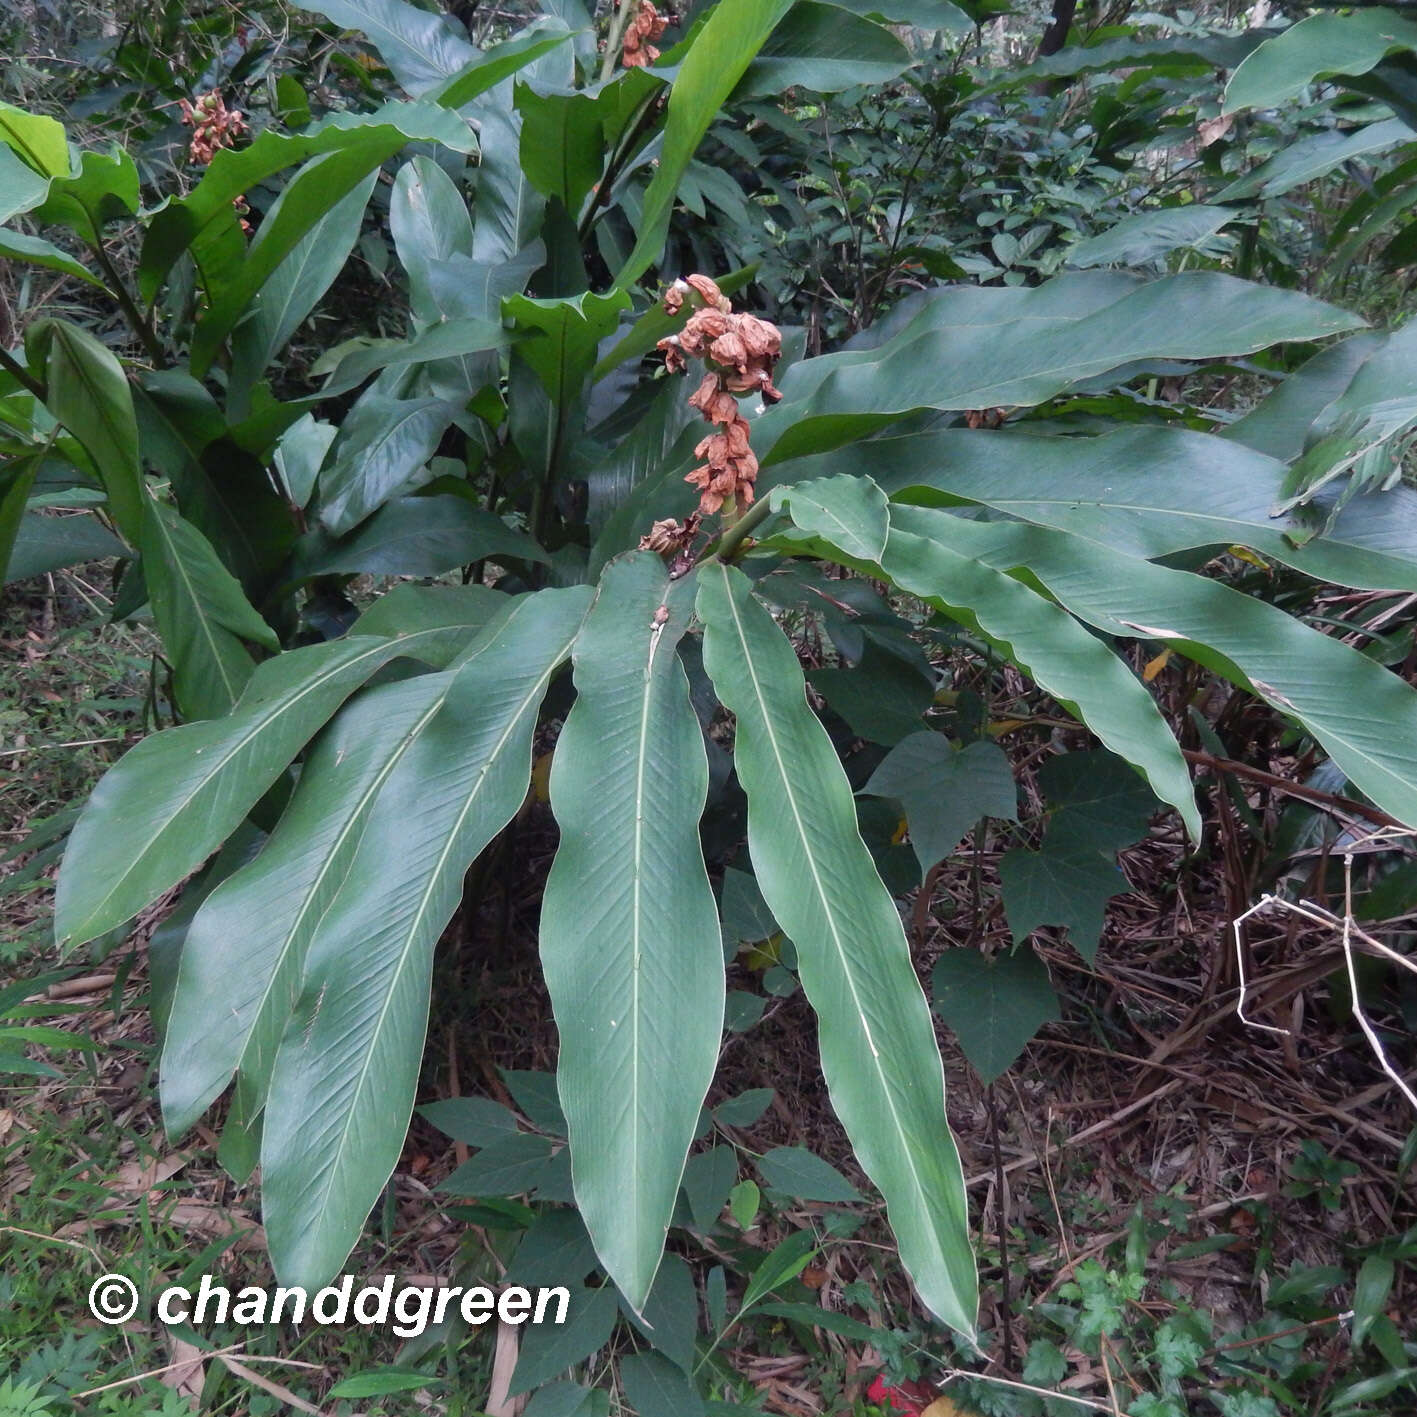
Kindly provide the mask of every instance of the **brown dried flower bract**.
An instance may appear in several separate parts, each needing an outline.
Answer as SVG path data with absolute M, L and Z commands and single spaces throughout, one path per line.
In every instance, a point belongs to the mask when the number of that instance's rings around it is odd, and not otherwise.
M 695 454 L 704 461 L 685 478 L 701 489 L 700 515 L 712 515 L 729 503 L 740 513 L 752 503 L 759 464 L 749 445 L 750 424 L 740 414 L 736 394 L 757 392 L 770 403 L 782 397 L 772 383 L 772 371 L 781 352 L 781 334 L 775 326 L 747 313 L 733 314 L 731 304 L 711 277 L 694 274 L 673 284 L 664 296 L 664 310 L 671 315 L 681 312 L 691 294 L 701 302 L 690 315 L 681 332 L 658 343 L 670 372 L 684 372 L 689 358 L 703 359 L 707 372 L 688 402 L 720 430 L 700 441 Z
M 652 43 L 663 35 L 668 23 L 667 19 L 659 14 L 652 0 L 638 0 L 634 14 L 626 28 L 621 57 L 623 66 L 627 68 L 648 66 L 659 59 L 661 51 Z M 635 0 L 623 0 L 627 4 L 635 4 Z

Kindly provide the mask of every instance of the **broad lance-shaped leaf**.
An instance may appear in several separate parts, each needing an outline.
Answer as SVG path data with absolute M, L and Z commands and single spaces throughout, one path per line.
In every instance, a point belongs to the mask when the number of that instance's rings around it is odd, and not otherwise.
M 247 245 L 231 201 L 286 167 L 322 154 L 358 150 L 363 173 L 378 167 L 410 141 L 432 141 L 462 152 L 472 152 L 476 145 L 466 121 L 432 103 L 390 102 L 371 113 L 334 112 L 300 133 L 286 134 L 268 128 L 244 148 L 219 150 L 191 194 L 161 207 L 149 225 L 139 263 L 139 287 L 145 302 L 156 298 L 164 278 L 183 252 L 190 248 L 205 288 L 212 291 L 238 279 Z
M 1092 437 L 1053 437 L 1019 432 L 954 429 L 867 441 L 781 466 L 798 478 L 830 473 L 874 476 L 896 501 L 932 507 L 979 503 L 1018 518 L 1078 534 L 1127 554 L 1153 559 L 1194 547 L 1242 545 L 1324 581 L 1369 588 L 1417 590 L 1417 493 L 1407 487 L 1353 497 L 1319 537 L 1299 515 L 1272 515 L 1285 478 L 1284 464 L 1230 439 L 1196 432 L 1139 425 Z M 775 497 L 792 498 L 800 484 L 774 489 Z
M 1363 75 L 1378 65 L 1390 52 L 1417 49 L 1417 25 L 1388 9 L 1376 8 L 1351 14 L 1322 13 L 1309 16 L 1262 44 L 1235 69 L 1225 89 L 1223 112 L 1229 114 L 1248 108 L 1272 108 L 1297 95 L 1321 75 Z
M 90 457 L 107 494 L 110 514 L 124 537 L 136 546 L 143 532 L 142 479 L 138 453 L 138 431 L 131 390 L 115 355 L 92 335 L 67 321 L 42 320 L 28 328 L 25 343 L 32 367 L 43 367 L 46 387 L 45 404 L 56 420 L 70 431 Z
M 1311 339 L 1360 326 L 1360 317 L 1294 292 L 1259 286 L 1213 272 L 1189 272 L 1144 283 L 1112 271 L 1063 275 L 1033 289 L 947 288 L 928 299 L 898 333 L 881 344 L 799 361 L 782 376 L 783 402 L 754 423 L 754 446 L 771 452 L 764 465 L 837 446 L 904 413 L 919 409 L 959 410 L 1040 404 L 1080 381 L 1150 358 L 1200 359 L 1244 353 L 1283 341 Z
M 1177 808 L 1194 840 L 1200 838 L 1200 820 L 1187 765 L 1172 733 L 1149 691 L 1111 650 L 1055 605 L 999 571 L 956 550 L 945 541 L 903 540 L 897 531 L 899 514 L 909 509 L 891 507 L 892 530 L 879 565 L 847 555 L 832 536 L 833 522 L 818 514 L 816 503 L 793 503 L 796 520 L 839 552 L 835 559 L 884 578 L 1000 644 L 1036 682 L 1086 724 L 1111 749 L 1139 768 L 1159 798 Z M 825 480 L 813 484 L 820 489 L 829 486 Z
M 670 582 L 662 559 L 651 553 L 634 553 L 607 566 L 574 654 L 576 699 L 557 743 L 550 779 L 550 801 L 562 836 L 543 899 L 539 950 L 560 1036 L 558 1088 L 568 1122 L 576 1200 L 603 1266 L 636 1311 L 642 1310 L 652 1286 L 703 1101 L 715 1071 L 726 989 L 717 912 L 697 831 L 709 784 L 705 747 L 676 648 L 693 608 L 694 576 Z
M 416 658 L 466 638 L 467 629 L 440 625 L 392 638 L 354 636 L 283 653 L 258 666 L 232 714 L 166 730 L 140 741 L 99 781 L 70 837 L 56 893 L 55 930 L 59 945 L 73 948 L 121 924 L 195 870 L 230 834 L 350 692 L 384 664 L 401 656 Z
M 415 97 L 421 96 L 479 58 L 479 53 L 450 16 L 398 0 L 310 0 L 301 7 L 326 16 L 339 27 L 363 32 L 405 90 Z
M 374 800 L 342 885 L 309 945 L 301 998 L 275 1056 L 262 1139 L 263 1208 L 274 1265 L 283 1282 L 317 1287 L 338 1271 L 399 1157 L 412 1109 L 427 1022 L 433 948 L 459 902 L 466 869 L 524 801 L 530 774 L 532 737 L 548 681 L 569 652 L 592 594 L 586 586 L 527 595 L 483 634 L 456 670 L 442 706 L 404 753 Z
M 1088 540 L 1046 528 L 1017 523 L 979 523 L 931 509 L 892 507 L 891 557 L 928 558 L 940 546 L 1045 587 L 1069 612 L 1112 635 L 1164 641 L 1302 722 L 1354 784 L 1386 812 L 1417 825 L 1417 695 L 1403 680 L 1355 650 L 1302 624 L 1281 610 L 1204 577 L 1116 554 Z
M 445 698 L 453 673 L 445 670 L 374 688 L 353 698 L 322 733 L 306 761 L 294 797 L 258 859 L 219 886 L 197 912 L 183 945 L 161 1069 L 161 1094 L 165 1127 L 172 1137 L 184 1133 L 241 1069 L 245 1093 L 262 1102 L 274 1054 L 299 992 L 306 947 L 345 877 L 371 808 L 388 777 Z
M 807 705 L 802 672 L 792 647 L 741 572 L 716 562 L 699 571 L 698 613 L 705 625 L 704 662 L 721 700 L 736 716 L 735 766 L 748 800 L 748 843 L 756 877 L 773 915 L 796 944 L 803 987 L 819 1018 L 823 1068 L 832 1098 L 864 1169 L 883 1193 L 901 1257 L 927 1306 L 952 1328 L 972 1336 L 977 1310 L 977 1287 L 962 1170 L 945 1115 L 943 1072 L 928 1009 L 915 976 L 899 916 L 859 834 L 851 788 L 827 734 Z
M 184 718 L 215 718 L 232 710 L 256 665 L 241 639 L 279 650 L 279 640 L 246 599 L 239 583 L 223 565 L 207 538 L 175 510 L 145 495 L 142 562 L 154 618 L 161 634 L 165 653 L 172 664 L 175 692 Z
M 245 1116 L 255 1116 L 263 1107 L 271 1062 L 298 994 L 307 944 L 345 875 L 369 810 L 384 782 L 445 697 L 451 674 L 427 674 L 364 691 L 343 707 L 315 742 L 290 803 L 258 858 L 213 891 L 194 916 L 183 946 L 160 1077 L 165 1126 L 172 1135 L 182 1134 L 240 1070 L 235 1100 Z M 356 634 L 391 634 L 444 625 L 475 644 L 478 632 L 511 612 L 512 599 L 482 587 L 423 587 L 406 584 L 383 596 L 355 627 Z M 241 941 L 241 970 L 232 971 L 232 941 Z M 437 655 L 425 648 L 428 660 L 457 662 L 458 654 Z
M 272 359 L 283 348 L 338 275 L 359 238 L 365 208 L 379 172 L 371 171 L 314 223 L 263 284 L 248 313 L 232 336 L 232 368 L 228 380 L 228 412 L 233 423 L 250 413 L 250 393 Z

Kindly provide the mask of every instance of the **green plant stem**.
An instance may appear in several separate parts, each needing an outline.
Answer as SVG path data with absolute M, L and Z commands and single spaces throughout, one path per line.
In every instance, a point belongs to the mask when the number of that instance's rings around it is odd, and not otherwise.
M 89 247 L 108 280 L 110 290 L 150 358 L 158 368 L 165 367 L 167 362 L 161 345 L 153 329 L 141 312 L 100 241 L 96 241 Z
M 0 347 L 0 367 L 10 374 L 24 387 L 42 402 L 46 395 L 46 387 L 5 350 Z
M 711 558 L 729 561 L 750 533 L 766 520 L 773 510 L 770 497 L 756 502 L 743 516 L 724 532 L 717 544 L 706 549 L 695 562 L 696 566 Z
M 599 77 L 601 82 L 608 80 L 613 73 L 617 57 L 622 47 L 625 32 L 628 27 L 629 21 L 636 8 L 636 0 L 620 0 L 619 8 L 614 14 L 608 34 Z

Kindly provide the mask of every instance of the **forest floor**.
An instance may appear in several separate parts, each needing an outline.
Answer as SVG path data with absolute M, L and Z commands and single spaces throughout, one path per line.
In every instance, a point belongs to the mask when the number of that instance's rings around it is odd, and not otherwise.
M 1361 1258 L 1417 1221 L 1412 1120 L 1328 984 L 1343 957 L 1332 931 L 1288 915 L 1258 916 L 1247 936 L 1255 1028 L 1236 1017 L 1235 897 L 1222 852 L 1199 862 L 1164 825 L 1121 858 L 1133 891 L 1113 902 L 1095 965 L 1055 940 L 1041 947 L 1064 1008 L 997 1083 L 983 1086 L 942 1024 L 949 1113 L 962 1152 L 980 1258 L 990 1373 L 1013 1384 L 952 1386 L 959 1411 L 1033 1412 L 1038 1388 L 1073 1395 L 1049 1410 L 1126 1412 L 1139 1394 L 1165 1387 L 1169 1344 L 1200 1344 L 1217 1393 L 1261 1351 L 1282 1390 L 1286 1364 L 1313 1410 L 1355 1372 L 1348 1316 Z M 491 1340 L 469 1342 L 455 1367 L 437 1367 L 438 1353 L 362 1327 L 246 1335 L 217 1355 L 211 1337 L 134 1321 L 110 1330 L 89 1319 L 84 1296 L 99 1273 L 124 1272 L 157 1290 L 161 1278 L 220 1270 L 231 1284 L 269 1282 L 256 1185 L 235 1183 L 216 1162 L 217 1132 L 203 1125 L 174 1145 L 160 1126 L 146 964 L 146 942 L 172 903 L 162 902 L 104 956 L 58 960 L 47 933 L 55 855 L 45 838 L 142 728 L 153 645 L 140 627 L 97 627 L 111 589 L 96 566 L 15 590 L 0 616 L 0 989 L 56 971 L 31 1000 L 77 1047 L 42 1052 L 56 1075 L 0 1079 L 0 1375 L 46 1379 L 110 1412 L 227 1412 L 327 1411 L 331 1384 L 392 1363 L 442 1375 L 467 1401 L 432 1379 L 416 1401 L 431 1410 L 476 1411 L 491 1379 Z M 863 1213 L 854 1236 L 830 1242 L 802 1278 L 822 1308 L 851 1314 L 881 1334 L 875 1344 L 761 1319 L 737 1329 L 725 1355 L 769 1413 L 847 1413 L 881 1366 L 937 1382 L 956 1368 L 985 1371 L 945 1342 L 913 1300 L 877 1207 L 809 1204 L 764 1211 L 749 1240 L 763 1248 L 844 1208 Z M 472 919 L 455 919 L 441 952 L 422 1101 L 483 1094 L 515 1106 L 502 1070 L 552 1070 L 556 1038 L 534 954 L 540 891 L 556 838 L 546 807 L 532 806 Z M 752 1089 L 773 1089 L 772 1103 L 752 1125 L 722 1130 L 745 1155 L 803 1145 L 865 1185 L 821 1086 L 812 1013 L 799 992 L 770 998 L 757 1026 L 728 1036 L 710 1105 Z M 446 1277 L 484 1233 L 456 1216 L 437 1187 L 467 1151 L 417 1118 L 397 1173 L 351 1271 Z M 1007 930 L 1000 916 L 976 907 L 996 862 L 985 849 L 951 860 L 928 908 L 907 914 L 922 979 L 943 950 Z M 762 971 L 744 955 L 730 965 L 730 986 L 762 994 Z M 1391 1290 L 1391 1315 L 1412 1312 L 1412 1275 Z M 410 1410 L 407 1395 L 355 1404 L 363 1410 Z M 697 1269 L 713 1256 L 683 1251 Z

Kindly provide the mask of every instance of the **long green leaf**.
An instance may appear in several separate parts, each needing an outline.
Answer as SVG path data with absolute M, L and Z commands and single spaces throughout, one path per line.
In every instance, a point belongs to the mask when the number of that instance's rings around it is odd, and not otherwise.
M 405 90 L 416 99 L 479 60 L 479 53 L 449 16 L 397 0 L 302 0 L 302 7 L 324 15 L 342 28 L 363 32 Z
M 913 62 L 910 51 L 891 30 L 841 6 L 816 0 L 799 0 L 762 45 L 737 87 L 736 99 L 751 95 L 778 95 L 795 86 L 819 93 L 834 93 L 861 85 L 885 84 L 899 76 Z
M 759 884 L 772 913 L 797 946 L 801 979 L 819 1019 L 823 1068 L 833 1102 L 865 1170 L 883 1193 L 901 1257 L 929 1309 L 963 1334 L 973 1335 L 977 1289 L 962 1171 L 945 1116 L 943 1073 L 929 1013 L 913 968 L 899 916 L 859 835 L 850 785 L 825 730 L 807 707 L 801 668 L 791 646 L 740 571 L 712 562 L 699 572 L 698 612 L 705 625 L 704 662 L 722 701 L 736 715 L 735 766 L 748 800 L 749 848 Z
M 1004 574 L 940 542 L 906 541 L 892 529 L 877 566 L 853 553 L 838 529 L 860 498 L 843 495 L 835 515 L 822 508 L 832 493 L 862 479 L 839 477 L 806 483 L 815 493 L 813 501 L 788 494 L 795 521 L 841 551 L 845 562 L 886 578 L 960 622 L 996 641 L 1036 682 L 1084 722 L 1109 747 L 1139 768 L 1159 798 L 1177 808 L 1193 838 L 1199 840 L 1201 824 L 1188 769 L 1173 735 L 1150 693 L 1110 649 L 1055 605 Z
M 472 861 L 512 816 L 526 795 L 537 714 L 551 676 L 569 651 L 591 595 L 588 588 L 578 587 L 529 595 L 479 638 L 455 673 L 444 703 L 402 757 L 377 795 L 343 884 L 309 945 L 302 996 L 273 1063 L 262 1140 L 263 1207 L 274 1264 L 284 1282 L 318 1286 L 338 1270 L 398 1159 L 412 1109 L 426 1027 L 433 948 L 460 900 L 463 878 Z
M 1017 523 L 978 523 L 932 509 L 892 507 L 892 539 L 911 537 L 925 556 L 929 545 L 947 545 L 955 552 L 1042 585 L 1070 611 L 1109 634 L 1162 641 L 1257 694 L 1279 710 L 1299 720 L 1326 749 L 1351 782 L 1388 813 L 1417 825 L 1417 767 L 1412 745 L 1417 742 L 1417 695 L 1404 681 L 1350 647 L 1310 629 L 1281 610 L 1205 578 L 1122 555 L 1068 533 Z
M 365 172 L 375 169 L 410 141 L 433 141 L 460 152 L 470 152 L 476 146 L 465 120 L 431 103 L 390 102 L 368 115 L 337 111 L 297 135 L 267 129 L 245 148 L 218 150 L 201 181 L 187 197 L 170 202 L 154 215 L 144 242 L 139 265 L 140 289 L 145 300 L 154 300 L 165 276 L 182 253 L 190 248 L 206 289 L 210 292 L 237 278 L 247 250 L 231 201 L 279 171 L 317 155 L 355 149 L 362 153 Z
M 311 226 L 265 281 L 248 315 L 235 331 L 232 341 L 232 367 L 228 382 L 229 413 L 234 422 L 249 414 L 250 390 L 337 277 L 359 237 L 365 208 L 378 174 L 371 171 Z
M 280 641 L 247 601 L 239 583 L 221 563 L 211 545 L 199 530 L 173 509 L 147 497 L 142 544 L 143 569 L 155 619 L 174 673 L 174 685 L 179 706 L 186 718 L 214 718 L 231 711 L 256 665 L 241 641 L 245 639 L 278 651 Z
M 335 536 L 348 531 L 405 488 L 436 449 L 452 420 L 453 406 L 437 398 L 397 399 L 381 392 L 377 383 L 363 394 L 343 423 L 334 463 L 320 475 L 320 522 Z
M 55 516 L 29 511 L 21 519 L 5 573 L 5 583 L 22 580 L 71 565 L 125 555 L 124 545 L 89 514 Z
M 903 329 L 878 347 L 852 350 L 795 363 L 782 378 L 783 402 L 755 422 L 754 448 L 771 449 L 770 462 L 835 447 L 914 409 L 962 410 L 1039 404 L 1077 383 L 1147 358 L 1198 359 L 1253 351 L 1281 341 L 1311 339 L 1360 325 L 1358 317 L 1296 293 L 1258 286 L 1213 272 L 1186 273 L 1141 283 L 1115 272 L 1065 275 L 1033 289 L 948 289 L 929 299 Z
M 148 737 L 127 753 L 98 783 L 69 839 L 56 896 L 56 938 L 61 945 L 78 945 L 124 922 L 198 867 L 229 835 L 349 693 L 385 663 L 460 638 L 457 628 L 440 625 L 394 638 L 352 637 L 290 651 L 257 666 L 236 709 L 224 718 L 183 725 Z
M 243 1090 L 257 1104 L 263 1101 L 275 1052 L 298 996 L 307 947 L 347 874 L 373 805 L 383 785 L 445 699 L 453 675 L 444 671 L 378 687 L 352 698 L 320 736 L 307 760 L 297 791 L 259 858 L 216 889 L 195 916 L 183 947 L 161 1069 L 161 1095 L 165 1127 L 175 1137 L 187 1130 L 241 1069 Z M 232 970 L 233 941 L 240 941 L 240 970 Z
M 138 452 L 138 432 L 131 391 L 122 368 L 113 354 L 91 334 L 63 320 L 44 320 L 31 327 L 26 336 L 26 347 L 33 357 L 43 350 L 46 388 L 45 406 L 77 439 L 94 463 L 104 487 L 113 519 L 124 536 L 136 546 L 143 529 L 142 480 Z
M 1246 108 L 1272 108 L 1296 96 L 1322 75 L 1362 75 L 1375 67 L 1390 53 L 1417 49 L 1417 25 L 1390 10 L 1374 8 L 1344 14 L 1322 13 L 1309 16 L 1277 36 L 1266 40 L 1236 68 L 1225 88 L 1222 112 L 1231 114 Z
M 696 35 L 672 86 L 659 163 L 644 199 L 635 246 L 616 278 L 616 288 L 624 289 L 637 280 L 659 256 L 680 182 L 705 133 L 753 58 L 782 18 L 793 8 L 794 0 L 720 0 Z
M 0 473 L 0 584 L 8 581 L 11 557 L 23 525 L 28 497 L 41 463 L 41 457 L 36 453 L 13 459 Z
M 1417 492 L 1407 488 L 1355 497 L 1321 535 L 1309 540 L 1313 527 L 1297 516 L 1272 514 L 1284 486 L 1285 466 L 1234 441 L 1182 430 L 1135 424 L 1097 437 L 1042 437 L 1019 432 L 955 429 L 861 442 L 817 458 L 797 460 L 783 469 L 804 476 L 832 473 L 874 474 L 896 501 L 939 506 L 978 503 L 1028 521 L 1069 531 L 1135 556 L 1154 559 L 1195 547 L 1241 545 L 1321 579 L 1355 587 L 1417 589 Z M 798 483 L 774 494 L 790 497 Z
M 105 289 L 103 282 L 69 254 L 44 239 L 6 229 L 0 231 L 0 257 L 31 263 L 74 277 L 100 289 Z
M 539 948 L 560 1036 L 558 1088 L 569 1125 L 575 1197 L 602 1264 L 635 1310 L 642 1310 L 653 1284 L 699 1114 L 714 1072 L 722 1026 L 725 975 L 718 919 L 697 830 L 709 782 L 703 738 L 676 649 L 693 608 L 693 577 L 670 582 L 662 559 L 651 553 L 634 553 L 607 566 L 574 656 L 577 697 L 557 743 L 550 784 L 551 804 L 562 836 L 543 899 Z

